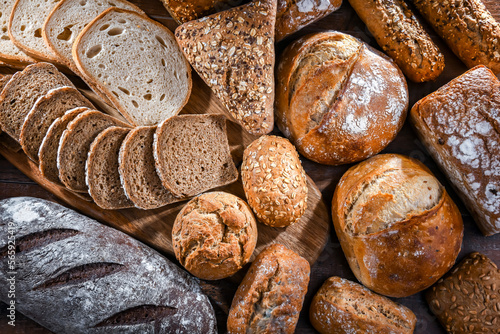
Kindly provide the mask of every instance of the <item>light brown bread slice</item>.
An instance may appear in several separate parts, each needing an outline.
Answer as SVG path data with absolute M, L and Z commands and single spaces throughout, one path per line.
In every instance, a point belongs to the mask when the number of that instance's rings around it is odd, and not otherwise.
M 63 116 L 66 111 L 79 107 L 86 107 L 94 110 L 92 103 L 87 99 L 76 89 L 72 87 L 60 87 L 50 91 L 44 96 L 39 98 L 31 110 L 26 117 L 23 124 L 20 135 L 20 143 L 27 156 L 34 161 L 38 163 L 38 155 L 41 144 L 51 124 L 59 117 Z
M 130 128 L 116 127 L 111 127 L 106 129 L 97 136 L 91 145 L 86 164 L 86 181 L 90 195 L 96 204 L 103 209 L 120 209 L 134 207 L 133 203 L 127 197 L 122 186 L 118 168 L 119 152 L 122 142 L 130 131 Z
M 57 157 L 57 165 L 59 172 L 59 179 L 69 190 L 80 192 L 87 192 L 88 188 L 86 184 L 85 175 L 85 169 L 87 157 L 92 143 L 99 133 L 111 126 L 120 126 L 128 129 L 129 125 L 99 111 L 93 110 L 89 110 L 77 115 L 68 125 L 64 131 L 60 139 Z
M 50 126 L 45 136 L 42 141 L 38 154 L 39 158 L 39 168 L 43 177 L 56 184 L 62 185 L 59 179 L 59 173 L 57 165 L 57 153 L 61 136 L 69 123 L 78 115 L 83 112 L 89 110 L 89 108 L 83 107 L 79 107 L 68 111 L 62 116 L 55 120 Z
M 161 181 L 156 172 L 153 151 L 153 146 L 154 136 L 157 126 L 151 127 L 137 127 L 131 131 L 124 140 L 120 149 L 119 158 L 119 171 L 122 184 L 127 196 L 134 204 L 137 208 L 144 209 L 155 209 L 182 200 L 177 198 L 163 186 Z
M 24 120 L 38 98 L 45 95 L 52 89 L 64 86 L 69 86 L 74 87 L 71 81 L 59 72 L 56 67 L 48 63 L 39 63 L 27 66 L 22 72 L 17 72 L 6 85 L 0 95 L 0 120 L 1 128 L 13 138 L 18 141 L 20 140 L 20 135 Z
M 108 97 L 124 117 L 135 125 L 155 125 L 168 118 L 177 114 L 187 102 L 192 86 L 190 66 L 178 46 L 172 33 L 164 26 L 138 13 L 116 8 L 109 8 L 87 25 L 77 38 L 73 46 L 73 58 L 80 72 L 84 77 Z
M 225 105 L 234 119 L 242 125 L 247 132 L 256 135 L 262 135 L 272 131 L 274 123 L 273 107 L 274 99 L 274 70 L 275 58 L 274 43 L 276 8 L 276 0 L 255 1 L 254 2 L 183 24 L 176 29 L 175 36 L 188 60 L 216 95 Z
M 231 156 L 226 131 L 226 118 L 222 115 L 183 115 L 170 118 L 161 124 L 156 130 L 154 144 L 154 153 L 156 169 L 163 185 L 178 197 L 187 197 L 197 195 L 207 190 L 235 182 L 239 176 Z

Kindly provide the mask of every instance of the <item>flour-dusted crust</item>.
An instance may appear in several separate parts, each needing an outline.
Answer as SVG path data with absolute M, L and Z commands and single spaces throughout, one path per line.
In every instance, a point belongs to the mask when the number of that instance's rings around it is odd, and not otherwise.
M 77 334 L 82 333 L 216 333 L 216 322 L 213 308 L 195 280 L 157 252 L 119 231 L 106 226 L 62 206 L 44 200 L 26 197 L 0 200 L 0 255 L 3 259 L 0 277 L 4 282 L 7 278 L 7 231 L 13 232 L 20 249 L 16 254 L 16 310 L 34 320 L 55 333 Z M 8 285 L 4 284 L 0 287 L 2 301 L 7 302 Z

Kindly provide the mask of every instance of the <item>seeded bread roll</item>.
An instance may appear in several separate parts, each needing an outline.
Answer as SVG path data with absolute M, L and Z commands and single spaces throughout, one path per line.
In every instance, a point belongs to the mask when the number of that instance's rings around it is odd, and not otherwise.
M 287 139 L 275 136 L 262 136 L 247 147 L 244 152 L 241 171 L 243 186 L 248 202 L 259 220 L 264 224 L 275 227 L 285 227 L 299 220 L 307 208 L 307 198 L 308 192 L 306 176 L 297 152 L 294 147 Z
M 361 285 L 339 277 L 330 277 L 321 287 L 312 300 L 309 312 L 309 318 L 314 328 L 322 334 L 376 334 L 380 333 L 403 334 L 410 334 L 414 331 L 416 320 L 414 313 L 409 309 L 371 291 Z
M 361 283 L 375 292 L 392 297 L 405 297 L 423 290 L 432 285 L 452 267 L 460 250 L 463 236 L 463 225 L 460 213 L 444 188 L 426 167 L 418 161 L 397 154 L 382 154 L 374 157 L 351 168 L 344 174 L 336 188 L 332 203 L 332 217 L 336 232 L 351 269 Z
M 248 205 L 241 199 L 231 194 L 222 192 L 213 192 L 203 194 L 190 200 L 179 213 L 174 223 L 172 231 L 172 240 L 176 258 L 189 272 L 197 277 L 208 280 L 213 280 L 225 278 L 234 274 L 248 262 L 255 248 L 257 240 L 257 227 L 255 219 Z
M 280 244 L 272 244 L 263 250 L 253 262 L 234 296 L 227 320 L 227 329 L 229 334 L 236 334 L 255 333 L 268 334 L 276 333 L 293 334 L 301 311 L 309 280 L 310 270 L 309 263 L 299 255 Z

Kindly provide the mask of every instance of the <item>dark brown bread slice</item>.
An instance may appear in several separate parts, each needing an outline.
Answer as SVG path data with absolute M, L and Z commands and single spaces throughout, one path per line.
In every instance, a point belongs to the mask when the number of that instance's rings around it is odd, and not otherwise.
M 126 196 L 121 183 L 118 168 L 119 154 L 120 146 L 130 130 L 129 128 L 117 127 L 109 127 L 98 135 L 91 145 L 86 164 L 86 182 L 89 190 L 89 194 L 97 205 L 104 209 L 119 209 L 133 207 L 133 203 Z
M 231 157 L 226 130 L 226 118 L 222 115 L 183 115 L 173 117 L 163 122 L 156 130 L 154 145 L 154 153 L 156 169 L 164 186 L 172 192 L 176 197 L 187 197 L 196 195 L 210 189 L 229 184 L 237 180 L 238 172 Z
M 23 124 L 20 135 L 20 143 L 27 156 L 34 161 L 38 163 L 38 155 L 41 144 L 50 125 L 59 117 L 63 116 L 66 111 L 79 107 L 86 107 L 94 109 L 92 103 L 81 94 L 76 88 L 70 87 L 60 87 L 49 91 L 46 95 L 39 98 L 36 102 L 31 110 L 26 117 Z
M 88 188 L 85 181 L 85 169 L 87 157 L 92 143 L 99 133 L 105 129 L 112 126 L 119 126 L 128 128 L 129 125 L 99 111 L 93 110 L 88 110 L 78 115 L 68 125 L 61 137 L 59 144 L 57 159 L 57 165 L 59 172 L 59 179 L 68 189 L 79 192 L 87 192 Z
M 182 200 L 177 198 L 163 186 L 161 181 L 156 172 L 153 150 L 154 135 L 158 127 L 154 126 L 152 127 L 137 127 L 129 132 L 120 149 L 119 158 L 119 171 L 122 184 L 126 195 L 134 204 L 137 208 L 144 209 L 152 209 L 157 208 Z
M 0 74 L 0 92 L 2 91 L 8 82 L 9 82 L 13 75 L 9 74 Z
M 80 107 L 68 111 L 62 116 L 55 120 L 51 125 L 41 143 L 39 153 L 39 168 L 43 176 L 50 181 L 60 185 L 62 185 L 59 179 L 59 172 L 57 166 L 57 153 L 60 139 L 67 126 L 76 116 L 85 111 L 90 110 L 85 107 Z
M 6 133 L 4 133 L 1 129 L 1 123 L 0 126 L 0 143 L 7 148 L 12 151 L 18 152 L 22 147 Z M 0 92 L 2 91 L 5 86 L 9 81 L 12 77 L 12 75 L 4 75 L 0 74 Z
M 54 65 L 47 63 L 37 63 L 27 67 L 21 72 L 17 72 L 5 86 L 0 96 L 0 122 L 1 128 L 18 142 L 25 118 L 39 97 L 46 95 L 49 90 L 64 86 L 75 87 L 65 76 L 60 73 Z

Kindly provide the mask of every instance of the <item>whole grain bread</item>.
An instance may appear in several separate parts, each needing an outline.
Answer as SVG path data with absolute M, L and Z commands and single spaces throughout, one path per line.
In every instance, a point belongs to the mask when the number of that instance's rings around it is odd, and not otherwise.
M 47 63 L 36 63 L 27 67 L 21 72 L 17 72 L 5 86 L 0 96 L 0 120 L 1 128 L 13 138 L 19 142 L 22 127 L 26 116 L 30 111 L 38 98 L 45 95 L 51 90 L 55 88 L 66 86 L 75 87 L 63 74 L 61 74 L 54 65 Z
M 175 34 L 181 48 L 190 63 L 229 111 L 232 117 L 239 123 L 251 134 L 258 135 L 269 133 L 273 129 L 274 123 L 273 105 L 274 101 L 274 65 L 275 61 L 274 42 L 274 36 L 276 9 L 276 0 L 257 1 L 216 14 L 183 24 L 177 28 Z
M 178 197 L 187 197 L 196 195 L 213 188 L 229 184 L 237 180 L 238 172 L 232 159 L 228 142 L 226 130 L 226 118 L 222 115 L 183 115 L 170 118 L 162 123 L 156 130 L 154 144 L 154 154 L 156 169 L 163 185 Z
M 85 169 L 88 154 L 92 143 L 99 133 L 111 126 L 118 126 L 128 128 L 129 125 L 99 111 L 93 110 L 89 110 L 81 113 L 74 118 L 67 126 L 60 139 L 57 157 L 57 165 L 59 172 L 59 179 L 68 189 L 79 192 L 87 192 L 88 190 L 85 179 Z
M 131 130 L 123 142 L 119 154 L 119 172 L 122 185 L 126 195 L 134 204 L 137 208 L 144 209 L 155 209 L 182 200 L 177 198 L 168 190 L 163 185 L 156 171 L 153 150 L 154 137 L 157 127 L 137 127 Z
M 34 105 L 31 110 L 26 116 L 20 134 L 20 143 L 28 157 L 38 163 L 38 155 L 41 144 L 51 124 L 58 118 L 65 114 L 66 111 L 79 107 L 86 107 L 94 110 L 93 104 L 82 95 L 76 88 L 70 87 L 60 87 L 49 91 L 46 95 L 39 98 Z
M 155 125 L 179 113 L 188 100 L 192 88 L 191 70 L 187 61 L 180 50 L 171 31 L 164 26 L 139 13 L 117 8 L 109 8 L 103 12 L 89 24 L 85 28 L 78 36 L 73 46 L 73 58 L 81 74 L 107 96 L 112 103 L 128 121 L 135 125 Z M 138 55 L 148 61 L 148 67 L 143 66 L 143 62 L 137 60 Z M 124 75 L 124 73 L 134 73 L 134 75 Z
M 120 146 L 127 135 L 130 131 L 130 128 L 114 127 L 110 127 L 100 133 L 91 144 L 86 164 L 86 182 L 90 195 L 96 204 L 104 209 L 121 209 L 135 206 L 126 196 L 121 183 L 118 167 L 119 154 Z

